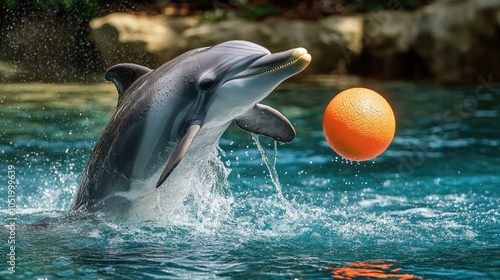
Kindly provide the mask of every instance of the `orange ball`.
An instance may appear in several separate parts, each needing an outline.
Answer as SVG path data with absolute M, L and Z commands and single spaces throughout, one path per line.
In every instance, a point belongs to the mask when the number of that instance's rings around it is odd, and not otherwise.
M 378 156 L 386 150 L 392 141 L 395 133 L 396 124 L 394 114 L 391 107 L 385 99 L 379 94 L 372 90 L 364 88 L 351 88 L 341 92 L 332 99 L 325 110 L 323 121 L 323 129 L 327 141 L 336 153 L 347 159 L 358 161 L 369 160 Z

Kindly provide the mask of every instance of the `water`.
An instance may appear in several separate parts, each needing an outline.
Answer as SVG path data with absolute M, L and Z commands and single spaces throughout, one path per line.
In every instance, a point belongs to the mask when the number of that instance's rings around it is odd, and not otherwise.
M 327 145 L 321 131 L 322 112 L 328 101 L 347 86 L 284 86 L 264 102 L 279 109 L 295 124 L 298 138 L 291 144 L 277 144 L 263 137 L 256 138 L 234 127 L 228 130 L 221 141 L 219 159 L 207 166 L 200 178 L 210 183 L 190 187 L 191 194 L 172 215 L 157 222 L 117 222 L 100 219 L 67 219 L 58 223 L 53 221 L 66 215 L 93 146 L 113 112 L 117 96 L 110 84 L 82 85 L 52 85 L 40 84 L 0 85 L 1 218 L 7 225 L 16 218 L 14 236 L 7 228 L 0 232 L 3 245 L 0 278 L 5 279 L 191 279 L 195 278 L 278 279 L 362 279 L 367 277 L 401 279 L 500 279 L 500 130 L 500 88 L 491 87 L 493 93 L 476 95 L 476 86 L 445 86 L 430 84 L 365 82 L 365 85 L 382 93 L 394 108 L 397 121 L 396 137 L 387 151 L 373 161 L 357 163 L 340 159 Z M 12 212 L 8 205 L 8 165 L 15 169 L 17 210 Z M 10 245 L 14 245 L 15 263 L 9 263 Z M 52 217 L 50 225 L 28 226 Z

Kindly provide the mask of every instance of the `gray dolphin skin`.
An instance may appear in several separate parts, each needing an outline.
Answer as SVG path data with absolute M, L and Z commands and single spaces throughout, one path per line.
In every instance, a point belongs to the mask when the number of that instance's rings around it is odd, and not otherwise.
M 249 132 L 270 137 L 281 142 L 291 142 L 295 137 L 295 130 L 289 121 L 276 110 L 259 102 L 270 94 L 281 82 L 305 69 L 312 59 L 303 47 L 273 54 L 260 45 L 245 41 L 229 41 L 214 46 L 196 49 L 178 56 L 155 70 L 133 64 L 117 64 L 106 71 L 105 79 L 115 84 L 119 95 L 116 111 L 96 145 L 91 156 L 70 210 L 80 212 L 99 212 L 126 218 L 134 207 L 145 201 L 156 203 L 157 189 L 175 178 L 175 174 L 184 172 L 180 163 L 190 158 L 192 163 L 213 153 L 217 147 L 222 134 L 233 121 L 238 127 Z

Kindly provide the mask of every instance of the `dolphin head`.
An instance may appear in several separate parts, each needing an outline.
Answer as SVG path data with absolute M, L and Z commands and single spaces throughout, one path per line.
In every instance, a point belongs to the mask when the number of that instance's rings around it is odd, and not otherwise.
M 281 82 L 303 70 L 311 62 L 311 57 L 304 48 L 296 48 L 286 51 L 272 54 L 269 50 L 257 44 L 245 41 L 229 41 L 210 48 L 207 52 L 205 57 L 200 60 L 201 68 L 205 69 L 200 76 L 198 84 L 201 92 L 206 92 L 210 94 L 210 104 L 206 113 L 206 122 L 226 122 L 237 118 L 270 94 Z
M 153 110 L 158 116 L 163 115 L 162 119 L 170 129 L 171 112 L 175 112 L 176 123 L 169 136 L 175 139 L 174 134 L 178 133 L 182 134 L 192 122 L 207 124 L 207 114 L 214 100 L 221 96 L 221 89 L 226 82 L 247 69 L 255 62 L 261 58 L 270 55 L 270 51 L 259 45 L 245 41 L 229 41 L 214 46 L 195 49 L 187 52 L 171 60 L 152 72 L 151 75 L 143 75 L 128 91 L 122 90 L 124 84 L 132 84 L 132 82 L 124 81 L 117 82 L 111 78 L 118 76 L 122 77 L 136 76 L 136 72 L 142 73 L 139 66 L 125 65 L 126 71 L 119 69 L 120 65 L 113 67 L 113 71 L 108 71 L 107 76 L 117 84 L 117 89 L 127 95 L 132 92 L 144 91 L 143 85 L 149 85 L 155 101 L 161 101 L 152 103 Z M 240 102 L 220 103 L 220 108 L 238 104 L 247 104 L 246 99 L 240 99 Z M 120 100 L 125 99 L 121 95 Z M 182 118 L 177 117 L 182 114 Z
M 311 57 L 304 48 L 297 48 L 273 54 L 265 48 L 257 44 L 246 41 L 235 40 L 226 42 L 210 47 L 196 49 L 186 53 L 170 61 L 155 71 L 157 84 L 157 88 L 162 88 L 166 83 L 177 84 L 176 92 L 178 92 L 177 98 L 182 99 L 182 107 L 188 109 L 183 120 L 184 125 L 179 126 L 179 130 L 184 130 L 193 122 L 205 124 L 226 124 L 254 106 L 272 92 L 281 82 L 303 70 L 309 64 Z M 156 104 L 158 111 L 171 111 L 171 104 L 160 102 Z M 166 91 L 158 90 L 157 95 L 164 95 Z M 183 83 L 183 88 L 179 87 Z

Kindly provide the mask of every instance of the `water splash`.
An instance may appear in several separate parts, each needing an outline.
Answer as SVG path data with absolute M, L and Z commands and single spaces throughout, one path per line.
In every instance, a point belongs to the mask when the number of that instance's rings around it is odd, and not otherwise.
M 169 227 L 191 228 L 206 234 L 214 233 L 220 228 L 224 221 L 232 219 L 232 211 L 233 197 L 229 191 L 230 184 L 227 179 L 231 169 L 225 167 L 218 153 L 214 151 L 214 153 L 206 159 L 192 164 L 189 159 L 184 163 L 190 168 L 185 168 L 179 166 L 184 172 L 178 174 L 172 182 L 160 188 L 158 193 L 156 207 L 160 214 L 160 219 Z
M 278 150 L 277 149 L 277 143 L 278 142 L 274 141 L 274 155 L 272 158 L 272 165 L 270 159 L 267 155 L 267 153 L 261 144 L 258 135 L 252 133 L 252 138 L 261 154 L 264 163 L 269 171 L 269 175 L 274 186 L 276 190 L 277 196 L 280 202 L 284 207 L 285 211 L 292 216 L 297 217 L 297 210 L 293 206 L 283 195 L 282 190 L 282 186 L 279 180 L 278 174 L 276 168 Z
M 43 162 L 42 165 L 45 169 L 32 167 L 30 163 L 27 167 L 20 167 L 22 174 L 29 172 L 35 173 L 31 178 L 27 177 L 21 177 L 20 188 L 23 188 L 23 191 L 18 194 L 19 207 L 23 209 L 31 209 L 32 212 L 57 210 L 55 211 L 64 211 L 70 208 L 76 190 L 79 182 L 79 174 L 74 171 L 74 163 L 69 160 L 51 163 Z M 28 190 L 24 193 L 24 189 Z

